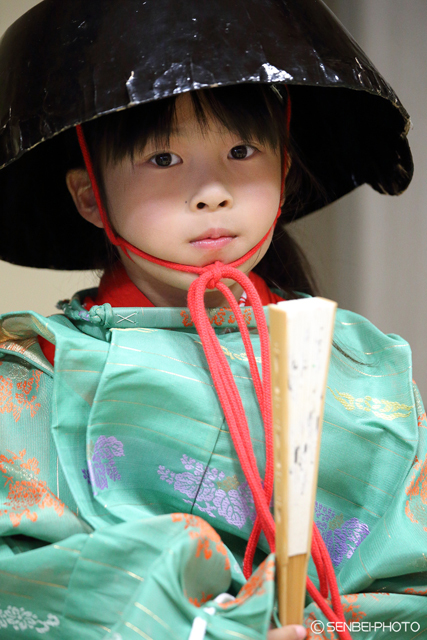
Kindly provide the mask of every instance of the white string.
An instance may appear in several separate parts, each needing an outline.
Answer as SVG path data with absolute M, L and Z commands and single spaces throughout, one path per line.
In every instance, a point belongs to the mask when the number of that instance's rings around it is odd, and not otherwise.
M 206 634 L 207 624 L 207 620 L 199 616 L 193 619 L 193 623 L 188 640 L 204 640 Z M 215 598 L 213 602 L 220 604 L 225 604 L 223 603 L 234 601 L 235 599 L 233 596 L 227 593 L 222 593 Z M 216 610 L 215 607 L 204 607 L 203 612 L 212 616 L 215 615 Z

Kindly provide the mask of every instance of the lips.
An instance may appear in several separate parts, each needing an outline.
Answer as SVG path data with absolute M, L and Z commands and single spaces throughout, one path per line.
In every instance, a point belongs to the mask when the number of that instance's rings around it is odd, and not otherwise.
M 229 229 L 210 229 L 190 242 L 191 245 L 197 248 L 211 250 L 219 249 L 229 244 L 236 237 Z
M 208 239 L 215 240 L 224 237 L 236 237 L 230 230 L 223 228 L 211 228 L 190 242 L 196 242 Z

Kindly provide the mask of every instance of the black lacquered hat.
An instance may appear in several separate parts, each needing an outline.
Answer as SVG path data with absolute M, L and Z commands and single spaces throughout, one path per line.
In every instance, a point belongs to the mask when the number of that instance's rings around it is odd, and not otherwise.
M 301 158 L 322 187 L 322 201 L 316 192 L 306 200 L 298 215 L 304 215 L 366 183 L 381 193 L 398 194 L 408 186 L 414 169 L 407 139 L 410 118 L 395 94 L 355 42 L 321 0 L 79 0 L 44 0 L 8 28 L 0 45 L 0 258 L 18 264 L 42 268 L 71 269 L 97 268 L 106 246 L 102 231 L 85 222 L 76 211 L 65 184 L 66 163 L 61 132 L 99 116 L 191 90 L 244 83 L 287 84 L 292 102 L 291 134 Z

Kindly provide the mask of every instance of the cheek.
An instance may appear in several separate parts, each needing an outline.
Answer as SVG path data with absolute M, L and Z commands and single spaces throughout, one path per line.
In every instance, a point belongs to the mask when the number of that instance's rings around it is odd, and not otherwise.
M 280 186 L 277 181 L 267 179 L 259 183 L 251 189 L 250 198 L 250 207 L 251 211 L 250 224 L 257 233 L 265 234 L 271 226 L 276 218 L 280 204 Z
M 265 207 L 271 208 L 276 206 L 276 212 L 280 202 L 282 176 L 281 175 L 281 163 L 274 158 L 259 165 L 253 175 L 252 188 L 252 198 L 258 202 L 263 202 Z
M 118 184 L 111 183 L 107 192 L 111 219 L 118 231 L 138 236 L 143 228 L 146 235 L 161 233 L 166 229 L 170 228 L 173 223 L 173 216 L 172 201 L 170 190 L 166 188 L 161 188 L 156 184 L 152 185 L 148 179 L 126 178 Z

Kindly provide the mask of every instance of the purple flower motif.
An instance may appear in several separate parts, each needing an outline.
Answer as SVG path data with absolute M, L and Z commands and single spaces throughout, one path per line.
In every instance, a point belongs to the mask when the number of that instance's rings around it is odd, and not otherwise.
M 246 517 L 240 496 L 237 490 L 230 490 L 227 494 L 224 490 L 220 489 L 216 491 L 216 495 L 213 501 L 214 505 L 218 508 L 218 514 L 224 517 L 228 523 L 238 527 L 240 529 L 243 527 L 246 521 Z
M 106 470 L 104 465 L 102 461 L 93 457 L 92 461 L 88 461 L 89 472 L 91 480 L 91 484 L 102 490 L 108 488 L 108 481 L 106 475 Z
M 121 476 L 116 467 L 115 464 L 114 460 L 110 459 L 108 459 L 106 463 L 106 472 L 108 476 L 111 480 L 116 481 L 121 480 Z
M 162 465 L 160 465 L 158 469 L 158 475 L 159 473 L 161 479 L 165 481 L 169 484 L 173 484 L 174 480 L 176 474 L 168 469 L 167 469 Z
M 196 462 L 196 460 L 188 457 L 186 454 L 183 454 L 181 461 L 187 471 L 193 469 Z
M 111 459 L 114 457 L 119 457 L 124 456 L 123 443 L 119 441 L 113 436 L 108 437 L 104 436 L 100 436 L 97 440 L 94 449 L 94 455 L 99 454 L 100 457 Z
M 347 542 L 345 534 L 341 529 L 337 529 L 333 530 L 328 530 L 325 535 L 322 536 L 326 545 L 334 567 L 338 567 L 341 563 L 347 553 Z
M 200 488 L 197 494 L 197 501 L 199 502 L 203 501 L 207 503 L 212 501 L 214 499 L 217 488 L 213 480 L 209 479 L 206 474 L 200 486 Z
M 113 436 L 108 437 L 104 436 L 100 436 L 95 443 L 92 459 L 88 463 L 89 474 L 91 483 L 100 489 L 104 489 L 108 488 L 108 481 L 107 476 L 114 482 L 121 480 L 121 476 L 116 467 L 115 457 L 124 457 L 123 443 L 119 441 Z
M 176 475 L 175 479 L 174 488 L 177 491 L 186 495 L 190 498 L 194 499 L 197 493 L 200 483 L 200 479 L 194 476 L 189 472 L 184 472 Z
M 315 520 L 318 527 L 320 531 L 326 530 L 329 521 L 335 518 L 335 513 L 332 509 L 325 506 L 320 503 L 321 502 L 316 501 L 315 506 Z
M 241 483 L 237 490 L 240 494 L 242 506 L 247 517 L 253 522 L 255 521 L 256 517 L 256 511 L 253 498 L 252 493 L 249 486 L 246 480 L 242 483 Z
M 352 556 L 355 550 L 360 544 L 368 535 L 370 532 L 368 526 L 364 523 L 360 521 L 356 518 L 352 518 L 344 523 L 342 528 L 345 533 L 347 537 L 348 550 L 346 556 L 348 559 Z M 354 547 L 350 544 L 353 543 Z
M 88 482 L 89 485 L 91 485 L 90 475 L 88 470 L 85 468 L 83 468 L 82 471 L 84 479 Z
M 206 467 L 201 463 L 200 462 L 196 462 L 194 474 L 195 472 L 195 475 L 203 475 L 205 472 Z
M 158 467 L 157 472 L 161 480 L 173 485 L 174 490 L 179 492 L 191 499 L 182 498 L 184 502 L 190 505 L 189 510 L 198 510 L 211 518 L 222 517 L 229 524 L 240 529 L 245 525 L 248 519 L 253 522 L 256 516 L 253 498 L 249 487 L 246 481 L 240 482 L 236 475 L 226 477 L 225 473 L 215 468 L 211 468 L 184 454 L 180 460 L 186 471 L 182 473 L 176 473 L 162 465 Z
M 315 509 L 315 521 L 329 552 L 334 567 L 338 567 L 342 563 L 344 559 L 349 559 L 360 544 L 367 536 L 370 532 L 369 527 L 358 519 L 353 517 L 345 522 L 343 514 L 336 515 L 334 511 L 318 502 L 316 502 Z

